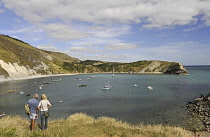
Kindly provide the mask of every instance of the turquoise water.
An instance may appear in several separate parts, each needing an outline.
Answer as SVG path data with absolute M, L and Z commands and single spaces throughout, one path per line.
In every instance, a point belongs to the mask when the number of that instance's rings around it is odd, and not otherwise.
M 50 110 L 50 119 L 65 118 L 72 114 L 79 112 L 83 112 L 94 117 L 105 116 L 111 117 L 134 124 L 142 123 L 155 124 L 159 123 L 162 124 L 178 125 L 185 126 L 185 120 L 187 117 L 186 110 L 182 107 L 188 102 L 201 95 L 210 93 L 210 67 L 205 67 L 186 67 L 190 75 L 186 76 L 168 75 L 131 74 L 115 74 L 115 77 L 112 77 L 112 74 L 98 74 L 76 75 L 49 77 L 25 80 L 13 81 L 0 83 L 0 112 L 4 112 L 7 114 L 17 114 L 25 117 L 23 105 L 31 98 L 34 93 L 40 94 L 45 93 L 53 106 Z M 103 86 L 109 81 L 112 90 L 103 91 Z M 27 94 L 31 93 L 31 96 L 20 95 L 19 91 L 26 91 Z M 87 84 L 87 87 L 78 87 L 79 84 Z M 154 90 L 148 90 L 146 86 L 152 86 Z M 7 91 L 17 89 L 14 93 L 7 93 Z M 52 79 L 56 80 L 62 79 L 57 82 L 53 82 Z M 42 90 L 38 89 L 42 84 Z M 63 100 L 63 102 L 59 104 L 59 100 Z M 136 87 L 133 85 L 135 84 L 139 85 Z

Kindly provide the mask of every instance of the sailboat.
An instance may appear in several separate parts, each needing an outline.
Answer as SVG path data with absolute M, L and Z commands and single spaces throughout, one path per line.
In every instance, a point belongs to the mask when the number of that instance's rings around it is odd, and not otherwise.
M 109 80 L 108 83 L 106 83 L 103 89 L 103 90 L 107 90 L 111 89 L 110 85 L 109 84 Z
M 113 65 L 113 70 L 112 77 L 115 77 L 114 71 L 114 67 Z
M 139 85 L 135 84 L 134 83 L 134 87 L 137 87 Z

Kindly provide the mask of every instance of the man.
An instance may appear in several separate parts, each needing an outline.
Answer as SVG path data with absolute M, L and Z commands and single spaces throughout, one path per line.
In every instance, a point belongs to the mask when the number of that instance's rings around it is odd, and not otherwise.
M 29 104 L 30 110 L 30 116 L 29 114 L 31 121 L 31 131 L 33 131 L 35 126 L 35 119 L 38 119 L 38 109 L 39 101 L 37 100 L 38 98 L 38 94 L 34 94 L 33 97 L 33 99 L 31 99 L 25 104 Z

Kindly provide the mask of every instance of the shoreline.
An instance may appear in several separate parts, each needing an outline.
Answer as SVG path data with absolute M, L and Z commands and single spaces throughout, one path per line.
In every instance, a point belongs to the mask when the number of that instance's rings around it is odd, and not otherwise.
M 72 75 L 76 75 L 80 73 L 73 73 L 71 74 L 61 74 L 47 75 L 37 75 L 25 77 L 17 78 L 9 78 L 11 77 L 5 78 L 1 78 L 0 76 L 0 83 L 11 81 L 22 80 L 29 79 L 33 79 L 45 77 L 50 77 L 59 76 Z
M 112 72 L 101 72 L 99 73 L 79 73 L 63 74 L 59 74 L 43 75 L 36 75 L 24 77 L 14 78 L 9 77 L 5 78 L 2 78 L 0 75 L 0 83 L 6 82 L 9 81 L 23 80 L 28 79 L 32 79 L 46 77 L 62 76 L 69 75 L 75 75 L 90 74 L 112 74 Z M 165 74 L 161 72 L 140 72 L 136 73 L 122 72 L 116 72 L 115 74 L 119 73 L 120 74 L 144 74 L 159 75 L 175 75 L 173 74 Z M 186 74 L 189 75 L 191 74 Z
M 0 83 L 6 82 L 9 81 L 23 80 L 28 79 L 32 79 L 46 77 L 62 76 L 69 75 L 75 75 L 90 74 L 110 74 L 108 73 L 112 74 L 112 72 L 102 72 L 100 73 L 79 73 L 63 74 L 59 74 L 43 75 L 36 75 L 24 77 L 17 78 L 13 78 L 9 77 L 5 78 L 0 77 Z M 122 72 L 119 74 L 150 74 L 161 75 L 164 73 L 156 72 L 150 72 L 134 73 Z M 120 73 L 118 72 L 114 74 Z

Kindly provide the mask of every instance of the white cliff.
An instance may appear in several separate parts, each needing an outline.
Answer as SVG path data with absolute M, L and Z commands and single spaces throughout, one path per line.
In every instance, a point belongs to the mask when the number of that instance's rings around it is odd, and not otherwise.
M 36 70 L 45 70 L 49 68 L 46 64 L 42 62 L 42 64 L 34 67 L 35 68 L 31 69 L 30 68 L 26 66 L 22 66 L 17 63 L 7 63 L 2 60 L 0 60 L 0 66 L 7 72 L 9 76 L 7 77 L 12 78 L 20 78 L 36 75 L 41 75 L 37 73 Z

